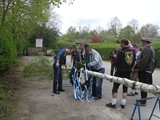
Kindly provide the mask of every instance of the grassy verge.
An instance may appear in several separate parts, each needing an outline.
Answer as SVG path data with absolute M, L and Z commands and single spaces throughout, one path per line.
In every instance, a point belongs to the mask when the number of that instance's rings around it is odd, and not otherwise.
M 16 108 L 17 100 L 18 97 L 17 92 L 19 89 L 21 83 L 20 81 L 21 77 L 19 69 L 20 61 L 16 62 L 12 67 L 12 68 L 1 76 L 0 77 L 0 120 L 8 120 L 10 116 Z

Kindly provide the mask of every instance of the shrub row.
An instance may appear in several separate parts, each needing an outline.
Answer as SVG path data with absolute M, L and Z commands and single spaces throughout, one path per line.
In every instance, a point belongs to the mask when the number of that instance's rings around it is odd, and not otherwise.
M 104 44 L 96 43 L 98 44 L 93 43 L 89 45 L 91 46 L 90 47 L 98 51 L 101 55 L 103 60 L 108 60 L 106 61 L 110 60 L 109 57 L 110 52 L 113 50 L 114 50 L 114 48 L 118 45 L 119 47 L 119 44 L 114 44 L 116 43 L 110 44 Z M 156 59 L 157 63 L 157 68 L 160 68 L 160 43 L 154 43 L 153 46 L 156 52 L 156 58 L 157 60 Z M 56 54 L 57 51 L 58 53 L 59 48 L 70 46 L 74 45 L 72 44 L 74 43 L 70 43 L 63 41 L 59 41 L 57 47 L 58 48 L 54 50 Z M 141 46 L 140 44 L 139 46 Z

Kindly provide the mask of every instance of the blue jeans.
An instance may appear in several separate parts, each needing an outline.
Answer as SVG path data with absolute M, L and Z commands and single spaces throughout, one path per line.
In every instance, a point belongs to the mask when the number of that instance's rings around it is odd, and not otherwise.
M 54 71 L 54 75 L 53 86 L 53 92 L 56 92 L 58 88 L 60 91 L 62 88 L 62 66 L 61 65 L 58 67 L 56 67 L 55 63 L 53 66 Z
M 96 83 L 96 89 L 97 97 L 102 97 L 102 88 L 103 78 L 98 78 L 97 76 Z M 100 69 L 96 72 L 103 73 L 104 75 L 105 71 L 105 68 L 102 68 Z

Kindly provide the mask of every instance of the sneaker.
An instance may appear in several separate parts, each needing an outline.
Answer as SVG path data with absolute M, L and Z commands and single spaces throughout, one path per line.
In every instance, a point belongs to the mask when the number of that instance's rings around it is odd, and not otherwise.
M 126 106 L 121 104 L 121 108 L 124 109 L 125 107 Z
M 116 107 L 116 105 L 112 105 L 112 103 L 108 103 L 110 104 L 106 104 L 106 108 L 107 107 L 115 109 Z
M 63 89 L 58 89 L 59 92 L 65 92 L 65 90 Z
M 131 91 L 128 95 L 127 93 L 127 96 L 134 96 L 136 95 L 132 92 Z

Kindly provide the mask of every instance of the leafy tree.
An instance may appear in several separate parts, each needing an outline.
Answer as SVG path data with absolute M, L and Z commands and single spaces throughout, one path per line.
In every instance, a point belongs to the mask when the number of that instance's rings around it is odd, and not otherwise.
M 138 32 L 139 22 L 137 20 L 133 19 L 132 20 L 128 22 L 128 25 L 132 27 L 134 31 L 134 33 L 137 33 Z
M 118 38 L 116 38 L 118 37 L 112 34 L 109 34 L 107 30 L 105 30 L 101 32 L 100 35 L 102 39 L 102 43 L 116 43 Z
M 112 22 L 108 23 L 109 28 L 108 29 L 108 33 L 111 34 L 116 35 L 114 36 L 118 35 L 122 25 L 120 20 L 116 17 L 115 17 L 110 21 Z
M 0 27 L 2 30 L 6 29 L 5 36 L 8 36 L 9 39 L 6 39 L 1 37 L 0 42 L 4 42 L 4 39 L 10 41 L 12 42 L 8 42 L 12 44 L 13 45 L 2 47 L 1 46 L 0 51 L 4 51 L 6 47 L 12 47 L 7 49 L 8 50 L 16 48 L 17 54 L 15 51 L 15 57 L 20 54 L 22 54 L 24 47 L 26 47 L 28 44 L 27 40 L 31 35 L 32 37 L 34 32 L 37 27 L 37 25 L 41 25 L 41 23 L 47 22 L 49 18 L 49 8 L 52 3 L 54 6 L 58 6 L 63 2 L 67 2 L 67 0 L 63 0 L 64 1 L 58 0 L 1 0 L 0 3 L 0 10 L 1 8 L 0 15 Z M 9 56 L 3 56 L 5 55 L 0 53 L 0 56 L 3 57 L 10 57 L 8 53 L 7 55 Z M 74 0 L 68 0 L 68 1 L 72 2 Z M 10 61 L 9 65 L 11 63 Z M 8 43 L 7 41 L 5 42 Z M 6 45 L 8 44 L 3 44 Z
M 147 36 L 151 38 L 154 38 L 159 36 L 158 31 L 160 27 L 157 25 L 149 24 L 145 24 L 147 25 L 142 26 L 140 30 L 141 35 L 143 36 Z
M 91 43 L 101 43 L 102 41 L 102 40 L 101 36 L 95 35 L 97 36 L 92 36 L 91 39 Z
M 43 43 L 44 47 L 49 48 L 54 48 L 56 47 L 56 43 L 59 36 L 59 30 L 56 30 L 58 29 L 50 26 L 46 26 L 48 25 L 45 23 L 41 23 L 43 24 L 38 25 L 35 31 L 35 33 L 33 33 L 33 34 L 30 38 L 29 40 L 30 44 L 30 46 L 35 46 L 35 42 L 36 38 L 41 38 L 43 39 Z
M 126 38 L 130 40 L 130 41 L 134 41 L 133 40 L 135 34 L 134 29 L 130 26 L 129 25 L 124 28 L 120 30 L 118 38 L 119 36 L 120 40 L 122 38 Z

